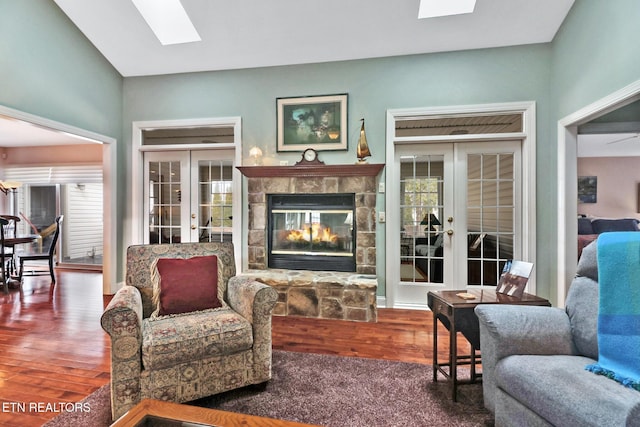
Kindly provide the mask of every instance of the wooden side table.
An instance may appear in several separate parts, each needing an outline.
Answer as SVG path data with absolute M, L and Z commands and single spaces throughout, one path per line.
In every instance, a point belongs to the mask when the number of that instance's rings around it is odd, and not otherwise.
M 456 401 L 458 384 L 474 383 L 482 376 L 476 372 L 476 365 L 480 360 L 480 344 L 478 320 L 473 309 L 480 304 L 501 304 L 551 306 L 550 302 L 543 298 L 530 294 L 525 293 L 522 297 L 518 298 L 495 292 L 495 289 L 466 289 L 468 290 L 429 291 L 428 296 L 428 306 L 432 310 L 434 318 L 433 325 L 433 381 L 437 383 L 438 371 L 451 382 L 452 401 Z M 450 348 L 448 362 L 443 364 L 438 362 L 437 342 L 438 338 L 438 319 L 449 331 Z M 458 355 L 457 348 L 457 332 L 461 332 L 471 345 L 471 355 Z M 457 377 L 457 366 L 470 364 L 471 373 L 469 381 L 459 381 Z M 471 294 L 476 298 L 473 299 L 464 299 L 456 295 L 464 292 Z M 443 369 L 448 366 L 448 370 Z

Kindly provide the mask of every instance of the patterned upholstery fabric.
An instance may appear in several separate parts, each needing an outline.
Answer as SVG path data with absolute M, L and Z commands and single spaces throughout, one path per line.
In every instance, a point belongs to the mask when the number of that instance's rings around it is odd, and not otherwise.
M 116 293 L 103 314 L 101 321 L 103 329 L 111 336 L 111 397 L 112 415 L 115 420 L 144 398 L 150 398 L 184 402 L 252 384 L 268 381 L 271 377 L 271 313 L 277 299 L 277 292 L 269 286 L 241 277 L 236 277 L 233 244 L 226 243 L 191 243 L 130 246 L 127 251 L 126 285 Z M 223 304 L 222 308 L 149 319 L 155 308 L 152 301 L 153 285 L 151 278 L 151 267 L 158 258 L 186 258 L 216 254 L 218 258 L 218 295 Z
M 230 309 L 222 310 L 209 310 L 193 313 L 152 318 L 143 320 L 143 331 L 142 354 L 143 368 L 152 370 L 163 368 L 180 363 L 186 356 L 192 361 L 204 359 L 213 355 L 231 354 L 251 348 L 253 341 L 251 324 L 244 318 Z

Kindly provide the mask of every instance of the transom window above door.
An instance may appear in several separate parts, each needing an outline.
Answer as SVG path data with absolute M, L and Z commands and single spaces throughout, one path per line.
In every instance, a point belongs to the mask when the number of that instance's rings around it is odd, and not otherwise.
M 142 146 L 148 146 L 188 145 L 209 144 L 233 144 L 235 135 L 233 126 L 212 126 L 210 127 L 176 128 L 154 129 L 146 129 L 142 131 L 143 137 Z
M 523 131 L 523 113 L 508 113 L 506 114 L 484 114 L 425 117 L 413 117 L 396 121 L 395 132 L 395 137 L 405 137 L 420 136 L 425 137 L 432 136 L 481 135 L 515 133 L 519 133 Z

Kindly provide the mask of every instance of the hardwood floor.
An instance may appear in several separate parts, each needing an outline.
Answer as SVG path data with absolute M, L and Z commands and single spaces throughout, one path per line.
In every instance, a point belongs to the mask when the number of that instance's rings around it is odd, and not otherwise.
M 13 290 L 7 295 L 0 292 L 0 426 L 38 426 L 58 414 L 47 409 L 59 409 L 60 402 L 77 402 L 109 381 L 109 351 L 110 343 L 100 326 L 99 319 L 104 306 L 104 299 L 102 295 L 102 275 L 97 273 L 58 272 L 58 284 L 51 289 L 49 277 L 25 277 L 22 291 Z M 58 408 L 53 407 L 47 408 L 46 404 L 58 404 Z
M 37 426 L 56 416 L 64 403 L 76 403 L 109 381 L 109 354 L 110 342 L 100 325 L 100 316 L 110 297 L 102 295 L 102 274 L 71 271 L 57 271 L 58 282 L 54 289 L 50 288 L 48 277 L 25 277 L 22 291 L 11 290 L 9 295 L 0 292 L 0 426 L 24 427 Z M 385 359 L 430 364 L 432 351 L 432 317 L 430 311 L 379 309 L 378 323 L 367 323 L 287 317 L 273 317 L 273 345 L 275 349 Z M 439 358 L 445 359 L 449 347 L 446 341 L 439 344 Z

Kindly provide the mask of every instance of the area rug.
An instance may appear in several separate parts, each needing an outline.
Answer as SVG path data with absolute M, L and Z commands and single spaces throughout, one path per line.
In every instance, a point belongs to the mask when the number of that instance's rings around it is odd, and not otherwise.
M 273 352 L 273 378 L 265 388 L 250 387 L 221 394 L 189 403 L 194 405 L 253 415 L 282 419 L 330 427 L 421 426 L 491 426 L 493 418 L 483 407 L 481 384 L 465 385 L 458 387 L 458 402 L 451 401 L 449 385 L 443 381 L 432 383 L 432 368 L 428 365 L 370 359 L 278 351 Z M 47 423 L 46 427 L 75 426 L 108 426 L 111 420 L 108 415 L 109 401 L 109 391 L 107 385 L 85 399 L 91 408 L 91 412 L 83 414 L 64 414 Z

